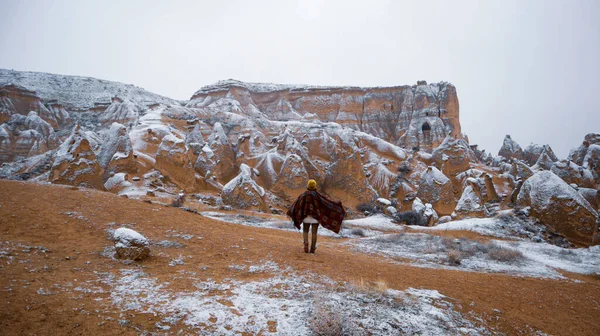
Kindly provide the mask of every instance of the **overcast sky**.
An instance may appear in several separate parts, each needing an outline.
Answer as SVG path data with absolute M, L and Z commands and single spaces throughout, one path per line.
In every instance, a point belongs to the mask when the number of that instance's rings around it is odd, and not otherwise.
M 0 68 L 88 76 L 134 84 L 165 96 L 185 100 L 203 85 L 230 78 L 246 81 L 325 85 L 385 86 L 413 84 L 418 80 L 449 81 L 456 86 L 460 103 L 461 125 L 471 142 L 496 155 L 506 133 L 524 147 L 531 142 L 551 145 L 559 157 L 566 157 L 570 148 L 580 144 L 585 134 L 600 131 L 600 112 L 598 97 L 600 90 L 600 1 L 525 1 L 242 1 L 0 1 Z

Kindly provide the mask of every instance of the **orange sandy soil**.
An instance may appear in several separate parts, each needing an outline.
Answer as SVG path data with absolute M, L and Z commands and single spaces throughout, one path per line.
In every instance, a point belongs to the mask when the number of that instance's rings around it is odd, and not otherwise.
M 94 190 L 1 180 L 0 185 L 0 239 L 3 244 L 41 245 L 50 250 L 47 254 L 34 250 L 24 253 L 20 247 L 11 251 L 12 262 L 0 257 L 0 329 L 2 335 L 110 335 L 137 334 L 136 327 L 150 331 L 161 318 L 148 314 L 129 314 L 130 326 L 119 326 L 119 311 L 99 315 L 93 311 L 103 309 L 95 299 L 99 294 L 59 292 L 54 295 L 40 295 L 35 292 L 40 288 L 51 288 L 55 284 L 77 283 L 97 279 L 97 272 L 114 272 L 122 266 L 121 262 L 99 255 L 105 246 L 112 244 L 105 235 L 111 221 L 119 224 L 134 223 L 133 228 L 152 240 L 178 241 L 185 245 L 182 249 L 153 247 L 153 255 L 140 263 L 145 272 L 164 281 L 170 281 L 182 270 L 198 272 L 198 278 L 248 280 L 260 279 L 266 275 L 235 271 L 227 266 L 258 264 L 270 260 L 299 272 L 307 271 L 328 276 L 336 281 L 379 286 L 383 282 L 387 288 L 404 290 L 410 287 L 436 290 L 452 299 L 455 306 L 468 317 L 479 316 L 493 332 L 511 334 L 529 334 L 534 330 L 556 335 L 600 335 L 600 281 L 598 277 L 573 274 L 565 274 L 571 280 L 553 280 L 448 270 L 419 268 L 397 263 L 375 256 L 351 251 L 348 246 L 340 244 L 348 240 L 319 237 L 320 246 L 316 254 L 303 254 L 300 233 L 249 227 L 221 222 L 175 208 L 119 197 L 113 194 Z M 168 267 L 169 260 L 181 254 L 193 257 L 180 266 Z M 184 278 L 170 286 L 177 290 L 193 290 L 193 284 Z M 167 229 L 197 236 L 188 240 L 167 237 Z M 193 333 L 184 324 L 174 326 L 169 332 Z M 447 232 L 443 235 L 475 237 L 473 233 Z M 81 220 L 64 212 L 76 212 L 86 218 Z M 104 300 L 104 304 L 110 299 L 107 292 Z M 204 266 L 210 266 L 204 271 L 198 271 Z M 81 309 L 91 313 L 82 315 Z

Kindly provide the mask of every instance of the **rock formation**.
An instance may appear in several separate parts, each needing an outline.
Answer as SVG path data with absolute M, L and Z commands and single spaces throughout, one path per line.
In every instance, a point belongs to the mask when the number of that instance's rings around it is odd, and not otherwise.
M 115 243 L 116 254 L 115 255 L 117 259 L 134 260 L 141 260 L 147 257 L 150 253 L 149 242 L 144 236 L 133 230 L 126 228 L 119 228 L 113 232 L 113 239 Z
M 436 168 L 430 165 L 422 174 L 417 195 L 423 202 L 432 204 L 433 207 L 437 213 L 442 216 L 449 215 L 454 211 L 456 204 L 454 193 L 454 188 L 449 178 Z
M 78 125 L 74 128 L 70 137 L 68 137 L 58 149 L 49 176 L 49 181 L 54 183 L 88 187 L 104 190 L 103 179 L 104 171 L 99 163 L 95 154 L 90 145 L 90 141 Z
M 254 172 L 247 164 L 242 164 L 238 175 L 223 187 L 222 195 L 223 203 L 237 208 L 258 210 L 266 212 L 270 209 L 269 208 L 264 199 L 265 195 L 265 190 L 256 183 L 253 179 Z
M 522 208 L 530 207 L 530 215 L 538 219 L 552 231 L 562 235 L 574 244 L 588 246 L 600 242 L 600 235 L 597 221 L 598 213 L 579 193 L 551 171 L 542 171 L 534 175 L 524 183 L 518 196 L 517 205 Z
M 510 135 L 506 135 L 503 141 L 503 144 L 499 151 L 498 155 L 499 155 L 508 159 L 513 159 L 522 160 L 524 155 L 522 149 L 518 143 L 512 139 Z

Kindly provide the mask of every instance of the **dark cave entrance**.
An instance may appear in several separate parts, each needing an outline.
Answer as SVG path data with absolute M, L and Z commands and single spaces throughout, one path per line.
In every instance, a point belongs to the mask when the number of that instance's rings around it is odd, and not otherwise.
M 426 144 L 430 144 L 431 142 L 431 126 L 428 124 L 430 123 L 425 122 L 422 126 L 423 139 Z

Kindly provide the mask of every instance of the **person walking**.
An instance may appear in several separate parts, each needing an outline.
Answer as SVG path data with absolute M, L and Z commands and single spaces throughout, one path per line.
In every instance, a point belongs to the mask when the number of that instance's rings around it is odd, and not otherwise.
M 335 202 L 318 192 L 316 188 L 316 181 L 312 179 L 307 182 L 307 190 L 300 195 L 288 211 L 287 215 L 292 218 L 295 227 L 300 231 L 300 224 L 303 224 L 303 230 L 304 252 L 309 254 L 308 233 L 312 227 L 312 236 L 310 249 L 310 253 L 315 253 L 317 242 L 317 233 L 319 224 L 328 229 L 336 233 L 340 231 L 342 222 L 346 214 L 341 202 Z

